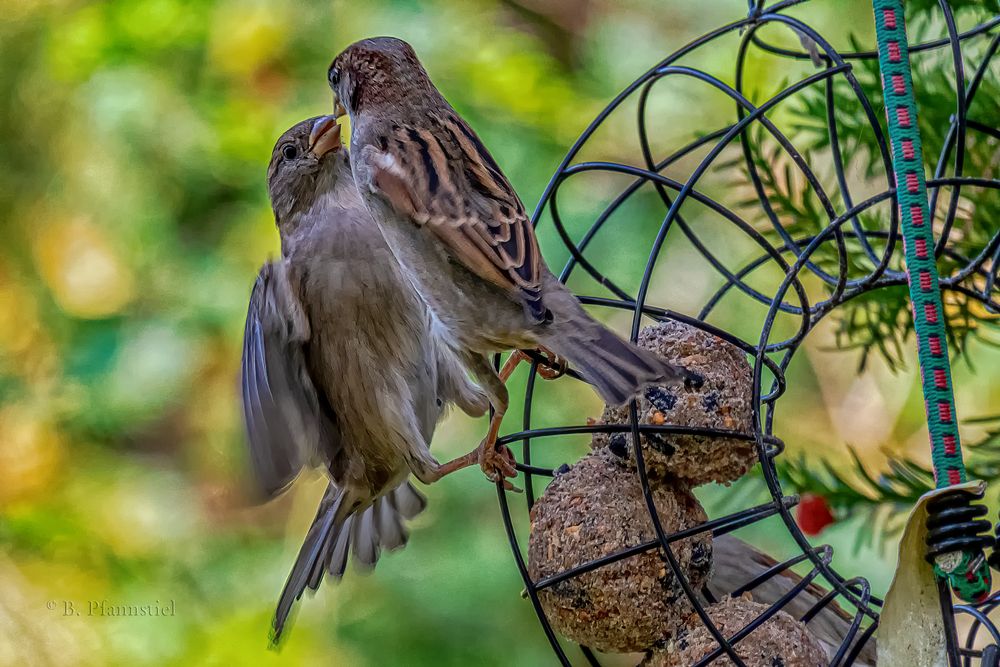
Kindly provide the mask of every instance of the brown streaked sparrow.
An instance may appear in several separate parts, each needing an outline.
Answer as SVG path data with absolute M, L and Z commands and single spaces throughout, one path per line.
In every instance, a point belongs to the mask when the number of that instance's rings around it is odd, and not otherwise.
M 728 596 L 776 567 L 778 563 L 775 559 L 735 536 L 726 534 L 714 538 L 712 551 L 713 573 L 706 586 L 710 593 L 718 599 Z M 834 600 L 824 606 L 809 620 L 807 627 L 823 645 L 832 660 L 850 630 L 854 618 Z M 788 569 L 782 569 L 749 590 L 755 601 L 770 605 L 779 601 L 802 581 L 802 577 Z M 796 619 L 800 619 L 812 610 L 814 606 L 825 598 L 827 591 L 811 582 L 781 608 Z M 876 665 L 876 640 L 871 637 L 861 649 L 853 664 L 862 667 Z M 860 629 L 855 637 L 855 642 L 861 633 Z
M 332 479 L 281 595 L 275 616 L 273 638 L 277 642 L 292 606 L 307 586 L 316 590 L 326 572 L 338 578 L 344 574 L 350 550 L 361 567 L 373 568 L 382 549 L 401 548 L 407 541 L 406 521 L 424 509 L 425 499 L 407 480 L 411 471 L 439 465 L 429 453 L 430 438 L 445 407 L 452 402 L 474 417 L 485 413 L 488 398 L 468 378 L 457 357 L 441 340 L 439 324 L 406 278 L 359 197 L 335 119 L 327 116 L 303 121 L 285 132 L 276 143 L 268 171 L 268 189 L 281 240 L 282 258 L 263 267 L 253 289 L 246 323 L 242 367 L 243 406 L 254 470 L 263 489 L 272 496 L 285 488 L 304 466 L 324 467 Z
M 478 449 L 429 473 L 437 477 L 478 461 L 492 480 L 516 474 L 509 452 L 495 449 L 499 426 L 509 400 L 504 381 L 520 357 L 516 354 L 498 377 L 486 355 L 504 350 L 539 349 L 552 360 L 567 359 L 609 404 L 622 405 L 647 385 L 682 380 L 697 382 L 697 376 L 621 339 L 586 313 L 572 293 L 549 271 L 541 256 L 533 228 L 520 199 L 480 139 L 436 89 L 409 44 L 395 38 L 381 37 L 356 42 L 335 58 L 329 70 L 329 82 L 336 96 L 336 110 L 351 115 L 352 167 L 360 193 L 398 260 L 442 323 L 452 345 L 487 392 L 495 412 L 488 435 Z

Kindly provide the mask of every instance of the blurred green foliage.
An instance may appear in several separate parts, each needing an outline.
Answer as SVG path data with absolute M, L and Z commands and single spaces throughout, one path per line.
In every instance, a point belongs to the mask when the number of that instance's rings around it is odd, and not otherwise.
M 287 4 L 269 1 L 117 0 L 104 2 L 0 0 L 0 398 L 0 664 L 128 664 L 552 665 L 551 653 L 521 588 L 490 485 L 470 470 L 428 490 L 431 503 L 404 552 L 385 557 L 372 577 L 351 576 L 301 603 L 298 618 L 280 654 L 266 651 L 270 612 L 324 486 L 319 479 L 303 480 L 285 497 L 259 508 L 249 496 L 236 389 L 243 319 L 252 278 L 261 262 L 279 248 L 263 184 L 273 140 L 291 123 L 329 110 L 325 71 L 335 53 L 356 38 L 394 34 L 412 42 L 441 89 L 479 132 L 531 209 L 564 152 L 599 109 L 634 77 L 690 38 L 746 13 L 743 0 L 663 1 L 391 0 Z M 854 371 L 835 372 L 821 342 L 790 370 L 796 388 L 782 434 L 792 450 L 842 446 L 868 424 L 863 413 L 842 425 Z M 879 376 L 860 389 L 888 399 L 871 403 L 883 428 L 853 444 L 919 450 L 922 421 L 912 373 Z M 657 107 L 652 131 L 661 147 L 678 145 L 733 113 L 725 97 L 684 90 Z M 657 206 L 640 198 L 616 218 L 617 234 L 634 234 L 634 247 L 609 242 L 602 257 L 612 270 L 636 267 L 658 223 Z M 594 416 L 601 407 L 587 390 L 555 387 L 535 415 L 536 423 L 582 420 L 567 404 Z M 442 424 L 434 444 L 442 459 L 470 449 L 485 425 L 457 416 Z M 663 283 L 657 296 L 680 311 L 694 312 L 714 286 L 707 282 Z M 116 605 L 173 605 L 174 615 L 162 617 L 88 616 L 90 601 Z M 817 2 L 809 18 L 846 30 L 845 14 L 866 22 L 866 2 L 848 9 Z M 747 306 L 716 321 L 755 342 L 760 312 Z M 565 197 L 566 214 L 584 214 L 613 189 L 607 184 Z M 719 487 L 702 494 L 711 514 L 733 510 L 749 495 Z M 635 154 L 634 133 L 595 137 L 596 155 Z M 784 66 L 761 58 L 752 68 L 749 86 L 771 91 Z M 843 568 L 864 568 L 881 583 L 889 570 L 869 553 L 846 553 Z M 566 257 L 550 224 L 539 229 L 543 251 L 555 267 Z M 973 414 L 998 397 L 970 379 L 966 398 Z M 731 78 L 731 52 L 710 51 L 703 66 Z M 574 460 L 585 443 L 543 452 L 553 464 Z M 670 247 L 664 265 L 688 267 L 692 253 Z M 718 249 L 732 257 L 749 251 L 719 236 Z M 859 527 L 844 526 L 827 539 L 848 544 Z M 761 531 L 762 543 L 779 550 L 791 543 Z M 514 500 L 522 540 L 525 536 L 523 500 Z M 575 288 L 592 292 L 594 283 L 581 279 Z M 729 185 L 720 181 L 705 186 L 723 193 Z

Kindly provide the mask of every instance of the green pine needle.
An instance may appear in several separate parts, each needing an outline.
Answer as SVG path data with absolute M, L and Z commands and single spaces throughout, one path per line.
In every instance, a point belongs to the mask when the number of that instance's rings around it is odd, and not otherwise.
M 867 532 L 871 544 L 882 545 L 885 539 L 899 533 L 910 510 L 920 496 L 934 488 L 933 472 L 929 466 L 897 457 L 889 457 L 886 469 L 875 478 L 866 470 L 855 450 L 849 447 L 851 466 L 845 473 L 824 460 L 808 460 L 803 454 L 796 458 L 780 457 L 775 462 L 782 484 L 798 493 L 810 493 L 823 497 L 831 507 L 839 522 L 864 515 L 874 528 Z M 1000 414 L 967 419 L 965 424 L 986 426 L 986 434 L 978 440 L 964 445 L 966 465 L 970 479 L 992 480 L 1000 474 Z

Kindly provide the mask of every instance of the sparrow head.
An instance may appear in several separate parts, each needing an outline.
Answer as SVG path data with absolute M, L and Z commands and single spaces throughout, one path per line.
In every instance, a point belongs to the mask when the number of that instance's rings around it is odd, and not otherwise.
M 283 133 L 274 147 L 268 169 L 268 192 L 278 225 L 297 211 L 308 209 L 317 195 L 334 187 L 341 178 L 351 179 L 348 155 L 340 140 L 340 128 L 334 116 L 320 116 L 300 122 Z
M 391 103 L 434 91 L 427 73 L 419 61 L 412 47 L 404 41 L 393 37 L 377 37 L 359 41 L 348 47 L 335 58 L 328 71 L 328 81 L 335 95 L 335 116 L 347 113 L 353 117 L 358 112 L 387 102 Z

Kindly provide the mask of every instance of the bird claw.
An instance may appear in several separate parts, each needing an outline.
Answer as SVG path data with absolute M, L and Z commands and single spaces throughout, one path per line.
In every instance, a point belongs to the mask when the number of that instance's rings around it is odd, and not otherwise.
M 484 442 L 480 455 L 480 464 L 484 472 L 489 476 L 497 472 L 504 477 L 517 477 L 516 462 L 510 449 L 504 445 L 498 446 L 491 446 Z
M 540 350 L 546 358 L 546 363 L 538 366 L 538 372 L 541 377 L 546 380 L 553 380 L 563 376 L 567 371 L 569 367 L 568 361 L 549 350 L 540 347 Z
M 521 493 L 521 489 L 513 485 L 507 478 L 517 477 L 516 460 L 508 447 L 501 445 L 500 447 L 490 446 L 485 442 L 481 445 L 480 464 L 482 469 L 487 478 L 496 483 L 502 483 L 505 490 Z
M 505 478 L 502 483 L 504 490 L 510 492 L 519 494 L 523 493 L 523 489 L 515 485 Z

